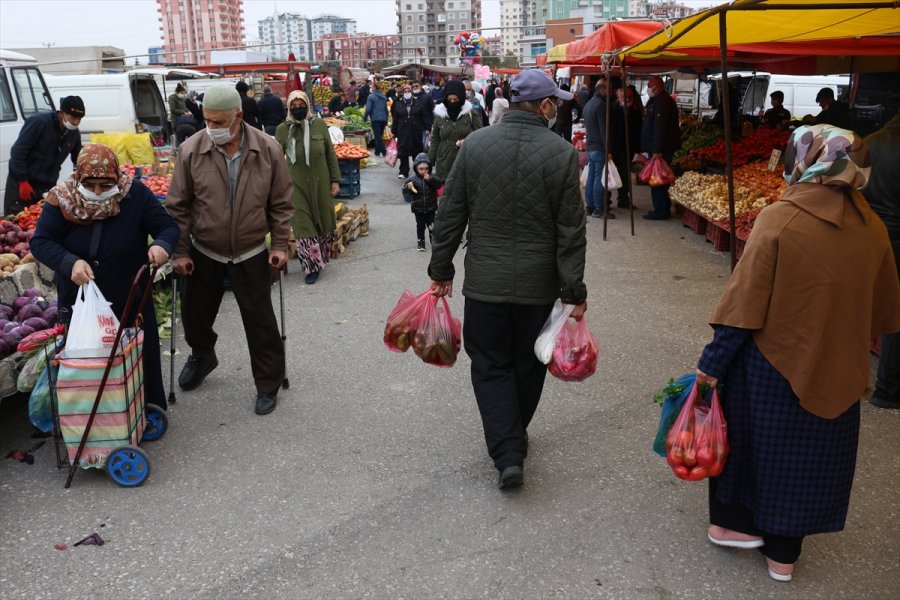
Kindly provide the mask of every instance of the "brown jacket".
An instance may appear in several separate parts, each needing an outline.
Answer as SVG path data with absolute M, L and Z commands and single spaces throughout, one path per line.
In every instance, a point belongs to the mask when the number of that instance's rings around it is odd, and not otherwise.
M 790 383 L 803 408 L 821 418 L 839 417 L 862 396 L 871 376 L 869 350 L 872 337 L 900 330 L 900 285 L 885 225 L 871 210 L 859 192 L 843 192 L 824 185 L 805 183 L 790 185 L 781 200 L 761 212 L 741 260 L 726 287 L 711 322 L 754 330 L 754 340 L 763 354 Z
M 229 206 L 229 189 L 228 174 L 224 158 L 205 134 L 193 136 L 180 147 L 176 167 L 166 200 L 167 210 L 179 225 L 181 237 L 173 258 L 189 257 L 191 236 L 206 249 L 226 257 L 239 256 L 263 244 L 267 233 L 271 233 L 271 249 L 289 252 L 290 221 L 293 214 L 292 194 L 293 188 L 282 148 L 269 136 L 254 128 L 243 125 L 245 153 L 242 157 L 233 211 Z

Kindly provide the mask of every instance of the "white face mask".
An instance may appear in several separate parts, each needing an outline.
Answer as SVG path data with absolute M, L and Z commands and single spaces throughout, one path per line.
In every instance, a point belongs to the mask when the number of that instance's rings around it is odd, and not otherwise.
M 214 144 L 218 146 L 223 146 L 229 143 L 235 135 L 230 132 L 230 126 L 234 123 L 234 119 L 230 122 L 227 128 L 216 129 L 206 128 L 206 132 Z
M 178 97 L 182 99 L 186 99 L 188 96 L 188 94 L 184 93 L 180 93 L 179 92 Z
M 408 92 L 407 92 L 403 94 L 403 98 L 407 100 L 408 100 L 412 98 L 412 94 Z
M 118 185 L 100 194 L 97 194 L 83 186 L 83 184 L 79 184 L 77 191 L 81 194 L 85 201 L 97 203 L 110 199 L 120 193 Z
M 557 110 L 552 118 L 548 118 L 548 128 L 552 129 L 555 125 L 557 120 L 558 114 L 558 107 Z M 554 106 L 556 106 L 556 104 L 554 101 Z M 546 115 L 545 118 L 547 118 Z
M 64 116 L 63 118 L 63 125 L 66 129 L 70 131 L 74 131 L 78 129 L 78 126 L 74 125 L 68 121 Z

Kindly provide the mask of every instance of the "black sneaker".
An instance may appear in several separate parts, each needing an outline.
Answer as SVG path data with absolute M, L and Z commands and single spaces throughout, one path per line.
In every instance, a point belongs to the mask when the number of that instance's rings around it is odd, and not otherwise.
M 187 391 L 197 388 L 204 380 L 218 365 L 218 360 L 214 352 L 207 356 L 201 357 L 189 356 L 179 376 L 178 382 L 181 389 Z
M 499 489 L 507 489 L 522 486 L 524 483 L 524 470 L 522 466 L 516 465 L 515 465 L 504 468 L 500 473 L 497 485 Z
M 255 406 L 255 413 L 258 415 L 264 415 L 269 414 L 275 410 L 277 399 L 275 395 L 259 393 L 256 399 Z
M 587 216 L 592 216 L 593 213 L 593 209 L 589 207 L 588 206 L 585 210 L 586 217 Z
M 595 212 L 592 216 L 595 218 L 601 219 L 604 218 L 604 214 L 601 210 L 600 212 Z M 607 213 L 607 218 L 610 219 L 615 219 L 616 217 L 615 213 L 614 213 L 610 211 L 608 212 Z
M 892 400 L 887 398 L 876 392 L 870 399 L 871 404 L 877 407 L 885 409 L 900 409 L 900 401 L 896 400 Z
M 424 252 L 426 249 L 425 240 L 423 239 L 419 239 L 417 243 L 417 248 L 419 252 Z

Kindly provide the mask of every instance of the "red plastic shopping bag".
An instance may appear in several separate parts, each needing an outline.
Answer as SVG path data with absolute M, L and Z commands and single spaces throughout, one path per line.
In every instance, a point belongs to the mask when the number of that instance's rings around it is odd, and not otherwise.
M 576 382 L 584 381 L 596 372 L 599 353 L 599 346 L 596 338 L 587 326 L 586 318 L 579 321 L 567 320 L 559 333 L 548 368 L 551 375 L 563 381 Z
M 396 352 L 406 352 L 411 346 L 414 333 L 414 325 L 419 319 L 426 304 L 432 300 L 431 291 L 429 290 L 415 297 L 410 291 L 404 291 L 388 318 L 385 327 L 383 339 L 385 346 L 390 350 Z
M 648 161 L 639 174 L 639 178 L 642 182 L 647 183 L 652 187 L 657 187 L 674 183 L 676 179 L 675 175 L 671 168 L 666 161 L 658 157 L 653 157 Z
M 398 147 L 396 138 L 393 138 L 386 148 L 385 164 L 391 167 L 396 166 L 398 159 Z
M 709 403 L 700 395 L 699 384 L 695 383 L 693 389 L 685 402 L 679 415 L 669 432 L 667 440 L 667 461 L 676 476 L 682 480 L 698 481 L 721 474 L 729 451 L 727 436 L 727 426 L 722 411 L 717 389 L 709 390 Z
M 446 299 L 431 296 L 431 301 L 424 303 L 420 318 L 414 325 L 413 347 L 415 354 L 421 358 L 425 363 L 440 367 L 452 367 L 455 363 L 461 347 L 461 336 L 462 328 L 461 321 L 453 317 Z

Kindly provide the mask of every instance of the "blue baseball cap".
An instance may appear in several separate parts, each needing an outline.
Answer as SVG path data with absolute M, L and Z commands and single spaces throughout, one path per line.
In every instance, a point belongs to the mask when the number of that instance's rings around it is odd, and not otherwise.
M 530 69 L 521 72 L 512 79 L 510 86 L 510 99 L 512 103 L 527 102 L 551 97 L 555 97 L 565 100 L 571 100 L 575 94 L 560 89 L 549 75 L 540 69 Z

